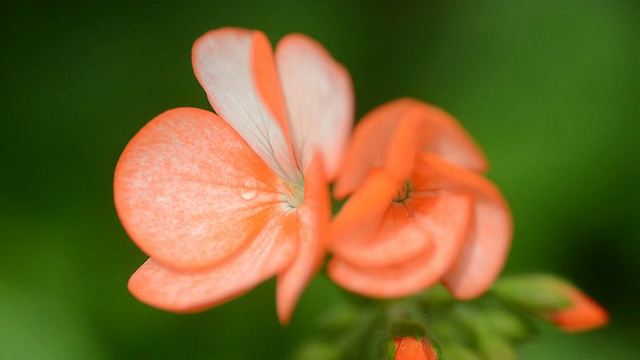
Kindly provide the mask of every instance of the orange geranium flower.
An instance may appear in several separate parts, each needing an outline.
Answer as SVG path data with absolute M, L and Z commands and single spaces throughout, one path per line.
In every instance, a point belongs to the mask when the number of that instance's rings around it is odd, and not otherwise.
M 302 35 L 294 34 L 282 38 L 274 53 L 266 36 L 261 32 L 235 28 L 224 28 L 206 33 L 194 43 L 192 56 L 194 71 L 216 113 L 193 108 L 180 108 L 167 111 L 152 120 L 128 144 L 119 161 L 115 172 L 114 193 L 117 212 L 127 232 L 136 244 L 151 257 L 130 278 L 129 289 L 141 301 L 162 309 L 179 312 L 202 310 L 244 293 L 266 279 L 277 275 L 277 310 L 281 322 L 287 322 L 303 289 L 322 262 L 330 212 L 327 184 L 336 176 L 353 122 L 353 92 L 349 74 L 318 43 Z
M 438 358 L 437 354 L 429 342 L 429 341 L 424 338 L 415 339 L 417 338 L 407 336 L 395 339 L 394 341 L 395 347 L 395 353 L 394 360 L 437 360 Z
M 328 274 L 336 282 L 347 289 L 368 296 L 383 298 L 403 297 L 423 290 L 441 280 L 457 298 L 466 299 L 478 296 L 489 287 L 502 269 L 511 240 L 511 219 L 510 212 L 499 190 L 479 173 L 488 167 L 480 149 L 453 118 L 442 110 L 411 99 L 400 99 L 379 107 L 363 118 L 355 131 L 346 156 L 343 171 L 336 182 L 335 193 L 338 198 L 352 194 L 332 223 L 333 233 L 329 243 L 333 256 L 328 265 Z

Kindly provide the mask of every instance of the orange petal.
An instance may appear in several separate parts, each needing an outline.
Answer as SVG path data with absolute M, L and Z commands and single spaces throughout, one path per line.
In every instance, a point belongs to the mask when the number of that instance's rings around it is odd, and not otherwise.
M 272 48 L 268 39 L 264 33 L 255 30 L 253 33 L 254 38 L 251 59 L 253 67 L 253 73 L 255 77 L 255 85 L 260 96 L 264 103 L 272 113 L 276 120 L 283 130 L 285 136 L 289 142 L 289 128 L 284 99 L 284 95 L 282 90 Z
M 261 282 L 273 276 L 291 263 L 296 251 L 298 228 L 295 217 L 290 214 L 285 214 L 271 220 L 247 248 L 212 269 L 200 272 L 183 272 L 174 270 L 150 259 L 134 273 L 129 282 L 129 289 L 140 301 L 161 309 L 177 312 L 193 312 L 200 311 L 229 300 L 251 289 Z
M 278 275 L 277 288 L 277 307 L 279 319 L 282 324 L 287 324 L 304 289 L 314 275 L 321 267 L 325 254 L 324 244 L 328 229 L 329 219 L 331 212 L 327 180 L 323 170 L 324 166 L 319 156 L 312 163 L 305 175 L 304 200 L 295 211 L 299 225 L 299 245 L 298 252 L 292 264 Z
M 564 292 L 568 299 L 572 303 L 569 308 L 549 313 L 548 318 L 560 328 L 565 331 L 570 332 L 577 332 L 589 330 L 603 326 L 609 321 L 609 316 L 606 310 L 588 296 L 579 290 L 564 283 Z
M 223 28 L 208 32 L 196 41 L 193 48 L 192 59 L 195 74 L 206 93 L 215 111 L 223 118 L 246 140 L 249 145 L 280 177 L 297 183 L 300 176 L 293 158 L 286 127 L 280 89 L 275 72 L 275 66 L 269 41 L 262 32 L 233 28 Z
M 227 123 L 211 112 L 190 108 L 182 108 L 168 111 L 158 116 L 141 129 L 126 147 L 117 165 L 114 180 L 114 193 L 116 209 L 127 232 L 138 246 L 157 261 L 167 266 L 185 270 L 202 269 L 223 260 L 238 251 L 260 231 L 280 210 L 282 195 L 278 192 L 275 174 L 256 155 L 243 140 Z
M 463 249 L 455 263 L 445 276 L 443 280 L 444 285 L 459 299 L 468 299 L 478 296 L 488 289 L 497 277 L 504 266 L 511 241 L 512 233 L 512 223 L 510 211 L 500 192 L 495 185 L 485 178 L 474 172 L 454 165 L 432 154 L 421 154 L 418 158 L 417 172 L 422 174 L 421 178 L 427 179 L 425 184 L 415 185 L 423 189 L 427 195 L 430 189 L 437 193 L 443 191 L 467 193 L 474 197 L 474 215 L 472 219 L 471 228 Z
M 350 229 L 362 226 L 366 226 L 367 222 L 375 221 L 376 217 L 383 216 L 397 191 L 397 182 L 382 171 L 374 168 L 367 176 L 360 188 L 349 199 L 342 207 L 339 212 L 333 219 L 331 224 L 332 232 L 337 234 Z
M 418 253 L 423 253 L 429 248 L 433 246 L 431 238 L 425 234 L 423 229 L 419 226 L 414 209 L 410 209 L 401 204 L 391 203 L 386 211 L 379 216 L 368 221 L 359 226 L 348 227 L 339 232 L 332 233 L 331 248 L 334 255 L 354 265 L 362 267 L 376 267 L 392 265 L 413 257 Z
M 424 236 L 429 240 L 430 246 L 421 252 L 414 253 L 412 257 L 390 265 L 375 267 L 358 266 L 345 260 L 339 256 L 334 256 L 331 260 L 328 267 L 328 273 L 332 280 L 349 290 L 367 296 L 382 298 L 395 298 L 411 295 L 421 291 L 438 282 L 454 261 L 461 248 L 468 231 L 471 207 L 471 202 L 469 196 L 450 194 L 436 198 L 411 200 L 415 204 L 407 204 L 409 208 L 415 209 L 411 216 L 415 219 L 415 226 L 420 227 Z M 403 222 L 397 223 L 398 227 L 397 234 L 402 235 L 402 227 L 412 222 L 407 219 Z M 403 247 L 403 236 L 398 236 L 393 239 L 398 248 Z M 390 251 L 391 257 L 394 253 Z
M 352 193 L 358 188 L 372 168 L 381 168 L 398 182 L 409 176 L 413 163 L 413 158 L 416 148 L 416 130 L 417 123 L 413 121 L 404 121 L 412 110 L 399 102 L 393 102 L 381 106 L 373 110 L 360 120 L 353 134 L 342 168 L 342 172 L 334 187 L 334 193 L 337 198 L 342 198 Z
M 395 340 L 396 353 L 393 360 L 437 360 L 438 357 L 436 352 L 426 339 L 418 339 L 411 337 L 403 337 Z
M 487 162 L 481 150 L 455 119 L 440 109 L 409 98 L 404 98 L 387 103 L 373 110 L 360 121 L 355 131 L 344 161 L 343 173 L 336 183 L 335 192 L 338 197 L 343 197 L 356 190 L 371 167 L 381 167 L 398 179 L 403 179 L 409 174 L 413 165 L 413 151 L 434 153 L 458 165 L 477 171 L 484 171 L 487 167 Z
M 458 166 L 477 172 L 482 172 L 486 171 L 488 167 L 488 163 L 481 149 L 463 127 L 458 122 L 455 118 L 440 108 L 413 100 L 415 108 L 413 116 L 419 117 L 422 120 L 419 135 L 419 141 L 422 152 L 427 152 L 435 154 Z
M 321 152 L 326 166 L 329 181 L 335 177 L 339 166 L 353 125 L 354 109 L 353 91 L 350 76 L 344 67 L 333 59 L 329 53 L 318 43 L 304 35 L 292 34 L 283 38 L 278 45 L 276 51 L 276 63 L 282 84 L 289 121 L 293 149 L 298 163 L 305 174 L 317 150 Z
M 510 245 L 512 234 L 511 222 L 509 210 L 505 208 L 502 204 L 480 200 L 475 204 L 475 217 L 472 223 L 472 228 L 462 252 L 453 266 L 443 279 L 443 283 L 456 298 L 464 300 L 474 298 L 484 293 L 494 282 L 504 266 Z

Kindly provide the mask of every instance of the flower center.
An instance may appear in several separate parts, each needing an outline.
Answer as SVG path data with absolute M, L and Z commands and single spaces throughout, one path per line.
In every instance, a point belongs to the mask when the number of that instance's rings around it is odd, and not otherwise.
M 304 200 L 304 186 L 301 184 L 292 183 L 281 179 L 279 180 L 280 186 L 280 190 L 282 194 L 283 194 L 288 205 L 293 209 L 297 208 Z
M 406 181 L 398 190 L 398 191 L 394 197 L 393 196 L 393 201 L 397 203 L 404 203 L 410 196 L 413 189 L 413 186 L 410 181 Z

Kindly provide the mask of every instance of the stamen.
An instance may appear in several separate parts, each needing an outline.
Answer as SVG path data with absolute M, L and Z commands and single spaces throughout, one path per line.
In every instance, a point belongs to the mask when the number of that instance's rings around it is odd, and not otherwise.
M 404 184 L 398 191 L 396 195 L 394 196 L 393 201 L 397 203 L 403 203 L 410 197 L 411 193 L 413 190 L 413 186 L 409 180 L 407 180 Z
M 288 205 L 293 209 L 297 208 L 304 200 L 304 185 L 290 182 L 280 179 L 279 178 L 278 182 L 280 186 L 280 190 L 282 194 L 283 194 Z

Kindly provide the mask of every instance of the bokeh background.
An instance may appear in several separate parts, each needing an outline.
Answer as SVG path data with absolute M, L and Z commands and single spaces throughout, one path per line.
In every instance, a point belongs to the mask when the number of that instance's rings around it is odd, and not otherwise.
M 358 117 L 385 101 L 407 95 L 441 106 L 457 117 L 484 148 L 493 166 L 488 176 L 501 187 L 512 208 L 517 228 L 506 273 L 548 271 L 570 278 L 610 310 L 612 319 L 607 329 L 571 336 L 545 326 L 537 341 L 521 349 L 523 359 L 635 359 L 640 353 L 638 334 L 640 318 L 640 160 L 640 2 L 634 0 L 416 1 L 154 1 L 142 2 L 117 0 L 108 2 L 11 0 L 0 7 L 0 76 L 2 91 L 0 106 L 0 359 L 111 359 L 142 358 L 217 359 L 286 359 L 297 340 L 313 337 L 313 324 L 326 307 L 345 299 L 327 279 L 318 277 L 304 294 L 289 327 L 280 327 L 275 316 L 274 281 L 269 281 L 239 299 L 198 315 L 174 315 L 141 304 L 126 291 L 127 278 L 146 258 L 127 237 L 118 220 L 112 201 L 112 176 L 117 159 L 131 137 L 151 118 L 169 108 L 183 106 L 210 107 L 190 68 L 191 43 L 207 30 L 230 25 L 263 30 L 275 44 L 285 33 L 300 32 L 319 40 L 350 71 L 355 87 Z

